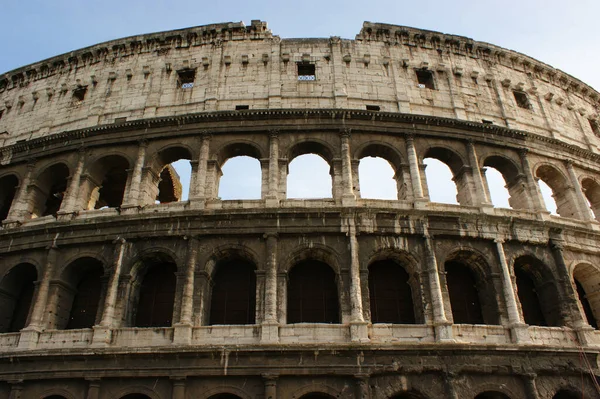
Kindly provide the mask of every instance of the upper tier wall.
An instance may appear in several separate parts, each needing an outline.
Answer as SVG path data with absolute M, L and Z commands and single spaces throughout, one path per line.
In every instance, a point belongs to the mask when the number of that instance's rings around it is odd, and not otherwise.
M 219 24 L 127 38 L 100 44 L 14 70 L 0 78 L 0 137 L 5 145 L 64 131 L 123 121 L 219 110 L 234 110 L 239 104 L 252 109 L 317 108 L 365 109 L 366 105 L 377 106 L 383 111 L 433 115 L 494 124 L 556 138 L 594 152 L 599 148 L 598 116 L 599 94 L 584 83 L 522 54 L 462 37 L 397 26 L 366 23 L 354 41 L 334 37 L 327 39 L 282 39 L 272 35 L 264 22 L 254 20 L 249 28 L 240 23 Z M 297 63 L 308 63 L 315 66 L 315 80 L 299 81 Z M 416 71 L 424 69 L 430 71 L 433 87 L 419 87 Z M 181 70 L 193 71 L 193 88 L 181 88 Z M 515 92 L 523 93 L 528 104 L 517 104 Z

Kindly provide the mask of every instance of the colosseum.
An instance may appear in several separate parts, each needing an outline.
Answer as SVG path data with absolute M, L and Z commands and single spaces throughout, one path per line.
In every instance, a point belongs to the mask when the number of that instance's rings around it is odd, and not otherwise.
M 402 399 L 567 399 L 600 397 L 600 150 L 600 93 L 576 78 L 520 53 L 464 37 L 406 27 L 366 22 L 355 39 L 280 39 L 261 20 L 250 23 L 225 23 L 130 37 L 94 45 L 4 73 L 0 78 L 0 398 L 21 399 L 309 399 L 313 398 Z M 331 192 L 326 198 L 288 198 L 290 162 L 311 153 L 328 164 Z M 221 199 L 218 193 L 225 162 L 238 156 L 257 159 L 261 182 L 259 199 Z M 393 170 L 394 200 L 361 197 L 360 162 L 371 157 L 382 158 Z M 425 160 L 440 160 L 452 173 L 457 205 L 432 201 Z M 509 207 L 494 206 L 487 171 L 501 173 L 509 196 Z M 189 193 L 185 192 L 173 163 L 182 160 L 191 166 Z M 548 211 L 541 184 L 550 188 L 557 212 Z

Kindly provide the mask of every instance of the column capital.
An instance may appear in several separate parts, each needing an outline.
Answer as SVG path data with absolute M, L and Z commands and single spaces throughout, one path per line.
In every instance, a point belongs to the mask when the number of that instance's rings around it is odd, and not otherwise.
M 278 139 L 279 133 L 280 135 L 280 130 L 278 129 L 269 129 L 269 131 L 268 131 L 270 139 Z
M 494 241 L 494 243 L 499 244 L 503 244 L 505 243 L 505 239 L 503 238 L 495 238 Z
M 279 236 L 280 235 L 276 232 L 266 232 L 268 233 L 264 233 L 263 236 L 264 239 L 275 238 L 277 239 Z
M 342 139 L 347 138 L 349 139 L 351 136 L 351 129 L 349 128 L 342 128 L 339 130 L 339 134 Z
M 213 132 L 210 130 L 202 130 L 200 133 L 201 137 L 203 141 L 207 141 L 211 139 L 212 137 Z
M 126 239 L 125 238 L 118 236 L 120 237 L 115 238 L 112 242 L 114 244 L 124 244 L 126 243 Z
M 138 145 L 141 147 L 146 148 L 148 146 L 149 142 L 147 139 L 141 139 L 138 141 Z

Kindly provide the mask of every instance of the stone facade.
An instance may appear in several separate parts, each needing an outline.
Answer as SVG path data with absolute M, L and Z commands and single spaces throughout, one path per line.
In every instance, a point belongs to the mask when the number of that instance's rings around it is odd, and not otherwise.
M 250 27 L 229 23 L 127 38 L 93 46 L 6 73 L 0 80 L 0 133 L 2 138 L 0 177 L 0 398 L 153 398 L 383 398 L 556 398 L 598 397 L 600 335 L 595 327 L 600 317 L 600 168 L 598 120 L 599 94 L 576 79 L 524 55 L 462 37 L 390 25 L 366 23 L 356 39 L 282 39 L 271 34 L 264 22 L 253 21 Z M 321 156 L 331 166 L 332 198 L 292 199 L 286 196 L 288 163 L 307 152 Z M 218 190 L 222 164 L 235 156 L 250 156 L 261 161 L 262 192 L 260 200 L 220 200 Z M 361 199 L 358 163 L 366 156 L 383 157 L 394 167 L 398 200 Z M 436 158 L 450 166 L 458 192 L 459 206 L 430 202 L 423 159 Z M 496 168 L 506 179 L 512 209 L 493 208 L 483 167 Z M 181 188 L 169 164 L 183 158 L 193 165 L 188 201 L 179 201 Z M 560 217 L 546 212 L 537 180 L 551 186 Z

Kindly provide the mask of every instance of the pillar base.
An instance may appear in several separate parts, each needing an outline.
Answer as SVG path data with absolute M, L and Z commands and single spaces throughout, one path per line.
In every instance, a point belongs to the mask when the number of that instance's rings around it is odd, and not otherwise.
M 364 321 L 353 321 L 349 323 L 350 331 L 350 335 L 351 341 L 356 343 L 369 342 L 370 340 L 368 334 L 368 323 Z
M 205 208 L 205 199 L 203 198 L 192 198 L 188 200 L 188 209 L 201 210 Z
M 34 327 L 28 327 L 25 329 L 21 330 L 20 335 L 18 346 L 18 349 L 26 349 L 28 350 L 36 348 L 41 330 Z
M 192 341 L 193 326 L 190 324 L 178 323 L 173 326 L 174 327 L 174 331 L 173 344 L 178 345 L 190 345 Z
M 138 214 L 141 208 L 140 206 L 136 205 L 121 205 L 119 213 L 122 215 L 131 215 Z
M 512 343 L 523 344 L 531 343 L 531 337 L 529 333 L 527 324 L 519 323 L 521 324 L 514 324 L 510 326 L 511 336 Z
M 279 207 L 279 199 L 276 197 L 266 197 L 265 200 L 265 206 L 268 208 L 275 208 Z
M 58 213 L 57 211 L 56 217 L 57 221 L 70 221 L 78 214 L 74 212 L 69 212 L 59 211 Z
M 22 223 L 20 221 L 13 219 L 7 219 L 3 221 L 2 222 L 2 227 L 5 228 L 16 228 L 20 226 L 21 226 Z
M 452 324 L 448 322 L 444 322 L 446 323 L 442 323 L 434 325 L 435 336 L 436 342 L 456 342 L 453 336 Z
M 594 347 L 600 346 L 600 341 L 596 337 L 595 329 L 587 324 L 586 326 L 582 326 L 575 329 L 578 341 L 580 342 L 581 346 L 596 346 Z
M 428 207 L 429 201 L 426 199 L 424 198 L 414 199 L 413 205 L 414 209 L 425 209 Z
M 346 194 L 344 195 L 343 195 L 341 200 L 342 206 L 356 206 L 356 196 L 352 194 Z
M 275 322 L 266 322 L 261 325 L 261 336 L 260 340 L 261 344 L 274 344 L 279 343 L 279 324 Z
M 93 326 L 93 335 L 92 342 L 91 346 L 96 347 L 102 347 L 110 345 L 112 338 L 112 331 L 110 327 L 102 326 Z

